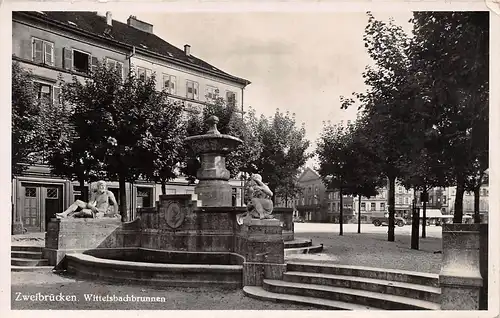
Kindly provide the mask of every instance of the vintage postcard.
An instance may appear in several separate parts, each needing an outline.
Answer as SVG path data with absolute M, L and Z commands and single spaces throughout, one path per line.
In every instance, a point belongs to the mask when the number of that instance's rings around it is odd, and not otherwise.
M 136 311 L 167 310 L 178 316 L 200 311 L 208 315 L 254 315 L 256 309 L 266 315 L 333 315 L 381 315 L 433 311 L 430 315 L 465 314 L 477 317 L 498 316 L 498 189 L 495 178 L 498 105 L 500 8 L 496 1 L 389 1 L 185 2 L 84 2 L 62 3 L 13 1 L 1 3 L 2 33 L 7 45 L 1 60 L 5 157 L 3 191 L 6 259 L 2 309 L 16 315 L 43 314 L 88 314 L 86 310 Z

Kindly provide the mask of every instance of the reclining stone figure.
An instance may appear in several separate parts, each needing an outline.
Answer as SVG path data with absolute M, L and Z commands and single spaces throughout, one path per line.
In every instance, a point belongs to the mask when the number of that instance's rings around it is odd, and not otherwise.
M 95 183 L 91 188 L 91 198 L 88 203 L 80 200 L 77 200 L 67 208 L 64 212 L 55 214 L 57 218 L 64 218 L 68 217 L 81 218 L 100 218 L 106 215 L 109 207 L 110 201 L 115 211 L 114 216 L 119 215 L 118 210 L 118 205 L 114 195 L 111 191 L 107 190 L 106 182 L 101 180 Z

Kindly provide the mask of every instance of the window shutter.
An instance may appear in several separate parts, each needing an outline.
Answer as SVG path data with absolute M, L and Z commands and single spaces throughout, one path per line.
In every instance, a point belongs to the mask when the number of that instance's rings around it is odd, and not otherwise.
M 174 76 L 170 76 L 170 93 L 172 94 L 176 94 L 176 77 Z
M 91 72 L 95 72 L 97 69 L 99 62 L 98 58 L 94 56 L 92 56 L 91 59 Z
M 198 100 L 198 94 L 199 86 L 198 82 L 194 82 L 194 86 L 193 97 L 195 100 Z
M 169 83 L 170 78 L 169 75 L 164 74 L 163 77 L 163 89 L 168 92 L 170 92 L 170 81 Z
M 186 81 L 186 97 L 188 98 L 192 98 L 192 85 L 191 87 L 192 82 L 190 81 Z
M 37 39 L 33 39 L 33 61 L 37 63 L 42 63 L 43 61 L 43 43 L 42 41 Z
M 90 53 L 88 56 L 87 72 L 88 73 L 90 73 L 92 69 L 92 56 Z
M 60 105 L 60 94 L 61 90 L 60 87 L 53 87 L 53 99 L 54 105 Z
M 123 80 L 123 63 L 119 62 L 116 62 L 116 68 L 121 79 Z
M 44 48 L 45 58 L 44 60 L 45 64 L 52 65 L 54 65 L 54 59 L 53 44 L 48 42 L 43 42 Z
M 63 47 L 63 65 L 64 69 L 68 70 L 72 70 L 73 58 L 71 49 L 65 47 L 64 49 Z

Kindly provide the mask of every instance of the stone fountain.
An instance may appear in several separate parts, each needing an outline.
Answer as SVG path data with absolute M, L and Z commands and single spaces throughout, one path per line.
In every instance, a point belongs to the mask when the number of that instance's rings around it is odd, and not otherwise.
M 292 209 L 281 209 L 276 219 L 258 219 L 246 218 L 240 226 L 235 217 L 246 211 L 245 207 L 231 207 L 232 190 L 229 181 L 229 172 L 226 168 L 224 157 L 243 142 L 238 138 L 220 133 L 217 129 L 218 118 L 213 116 L 208 119 L 209 129 L 206 134 L 188 137 L 186 141 L 201 158 L 201 167 L 197 173 L 199 181 L 195 188 L 195 194 L 161 195 L 155 207 L 137 209 L 138 217 L 131 222 L 123 223 L 116 219 L 52 219 L 48 227 L 44 255 L 50 264 L 64 268 L 74 275 L 122 282 L 126 281 L 147 284 L 182 286 L 219 285 L 233 288 L 249 285 L 261 285 L 263 278 L 280 279 L 286 268 L 284 260 L 284 240 L 293 240 Z
M 195 152 L 200 155 L 201 167 L 197 172 L 197 177 L 199 181 L 195 188 L 195 192 L 202 203 L 202 206 L 221 207 L 226 207 L 231 206 L 232 189 L 229 183 L 230 173 L 226 168 L 225 157 L 230 152 L 235 150 L 242 142 L 240 139 L 229 135 L 221 134 L 217 128 L 218 119 L 215 115 L 208 118 L 207 122 L 210 127 L 206 134 L 193 136 L 186 138 L 186 141 Z

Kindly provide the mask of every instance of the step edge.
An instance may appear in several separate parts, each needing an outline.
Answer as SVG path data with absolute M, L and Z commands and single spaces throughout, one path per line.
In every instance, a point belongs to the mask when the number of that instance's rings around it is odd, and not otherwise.
M 285 264 L 293 266 L 296 265 L 301 266 L 322 267 L 331 268 L 354 269 L 358 270 L 375 271 L 388 273 L 395 274 L 403 274 L 422 277 L 434 279 L 439 279 L 439 274 L 429 273 L 425 272 L 405 271 L 407 270 L 390 269 L 371 267 L 361 266 L 342 264 L 327 264 L 311 262 L 289 261 Z
M 394 303 L 404 304 L 411 305 L 422 308 L 434 308 L 438 304 L 433 302 L 422 300 L 401 296 L 385 294 L 357 289 L 353 289 L 338 287 L 322 285 L 287 282 L 278 280 L 269 280 L 265 279 L 262 283 L 274 286 L 287 287 L 298 288 L 327 291 L 347 294 L 382 300 L 390 301 Z M 394 299 L 385 299 L 387 298 L 396 298 Z M 369 295 L 362 295 L 363 293 Z
M 441 288 L 432 286 L 404 282 L 388 280 L 371 278 L 356 276 L 329 274 L 307 272 L 293 271 L 289 271 L 284 273 L 285 276 L 306 277 L 321 277 L 333 279 L 352 281 L 369 283 L 382 285 L 390 287 L 394 287 L 410 289 L 420 291 L 428 292 L 437 294 L 441 294 Z M 389 283 L 396 284 L 394 285 L 389 285 Z
M 318 298 L 314 297 L 297 295 L 276 293 L 268 291 L 259 286 L 244 286 L 243 290 L 245 294 L 250 294 L 257 297 L 261 299 L 266 299 L 272 301 L 280 300 L 282 301 L 296 304 L 309 305 L 313 307 L 320 306 L 343 310 L 383 310 L 378 308 L 352 303 L 345 302 L 327 299 Z M 257 289 L 261 292 L 269 295 L 256 295 L 247 289 Z M 366 308 L 351 309 L 354 307 L 364 307 Z

